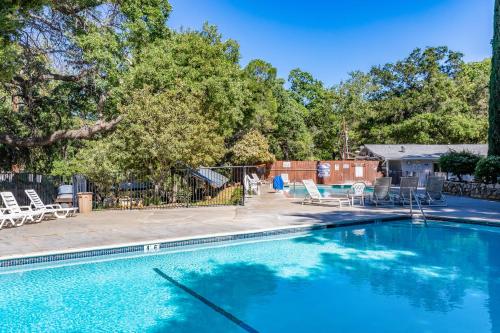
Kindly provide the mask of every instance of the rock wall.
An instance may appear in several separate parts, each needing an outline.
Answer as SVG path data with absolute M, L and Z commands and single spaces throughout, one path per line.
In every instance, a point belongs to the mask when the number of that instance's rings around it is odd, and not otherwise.
M 449 181 L 444 181 L 444 192 L 449 194 L 456 195 L 468 196 L 476 198 L 500 200 L 500 184 L 469 183 Z

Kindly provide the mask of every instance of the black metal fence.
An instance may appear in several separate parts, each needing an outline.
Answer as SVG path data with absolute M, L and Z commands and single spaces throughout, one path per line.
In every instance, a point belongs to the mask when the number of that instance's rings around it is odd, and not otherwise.
M 161 209 L 181 207 L 244 205 L 245 201 L 245 176 L 251 171 L 249 167 L 235 166 L 226 167 L 211 167 L 194 169 L 185 167 L 181 168 L 171 168 L 155 175 L 136 175 L 105 177 L 101 179 L 88 179 L 80 174 L 65 179 L 58 177 L 25 173 L 16 174 L 10 173 L 0 173 L 0 191 L 9 191 L 14 193 L 20 205 L 29 205 L 29 200 L 23 190 L 30 189 L 35 189 L 45 204 L 57 202 L 74 206 L 78 205 L 77 192 L 92 192 L 94 209 Z
M 40 175 L 29 173 L 0 173 L 0 191 L 5 191 L 12 192 L 16 198 L 19 205 L 26 206 L 30 204 L 30 201 L 24 191 L 28 189 L 34 189 L 45 203 L 53 203 L 58 195 L 58 187 L 66 183 L 71 183 L 71 180 L 65 180 L 61 177 Z M 0 206 L 2 206 L 1 199 L 0 201 Z

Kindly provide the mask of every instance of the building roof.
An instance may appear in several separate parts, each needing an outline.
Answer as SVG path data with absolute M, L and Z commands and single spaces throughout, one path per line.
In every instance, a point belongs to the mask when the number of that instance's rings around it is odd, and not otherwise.
M 216 172 L 209 168 L 208 168 L 201 167 L 192 173 L 196 176 L 206 181 L 212 186 L 216 188 L 220 188 L 230 180 L 228 178 L 217 172 Z
M 443 154 L 453 151 L 467 151 L 484 156 L 487 156 L 488 144 L 460 144 L 438 145 L 406 144 L 367 144 L 362 147 L 359 157 L 372 155 L 375 157 L 387 160 L 416 160 L 420 159 L 433 160 L 437 160 Z

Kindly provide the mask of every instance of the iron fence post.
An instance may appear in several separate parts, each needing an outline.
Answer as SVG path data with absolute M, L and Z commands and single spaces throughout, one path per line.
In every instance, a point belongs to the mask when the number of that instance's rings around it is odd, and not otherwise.
M 243 186 L 242 205 L 245 206 L 245 199 L 247 191 L 246 186 L 246 166 L 242 166 L 243 171 L 242 184 Z

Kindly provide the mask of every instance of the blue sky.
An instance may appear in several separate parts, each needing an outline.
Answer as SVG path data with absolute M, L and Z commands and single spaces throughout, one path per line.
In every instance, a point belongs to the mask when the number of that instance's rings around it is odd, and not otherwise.
M 170 0 L 173 10 L 168 25 L 176 29 L 185 28 L 200 29 L 205 21 L 217 25 L 225 38 L 231 38 L 239 41 L 242 65 L 255 58 L 265 59 L 276 67 L 280 77 L 286 78 L 290 70 L 298 67 L 311 73 L 326 84 L 331 85 L 345 79 L 350 71 L 357 70 L 367 71 L 372 65 L 381 64 L 404 58 L 416 47 L 447 45 L 452 49 L 464 53 L 466 61 L 478 61 L 490 56 L 493 19 L 493 0 L 311 0 L 307 1 L 247 0 Z

